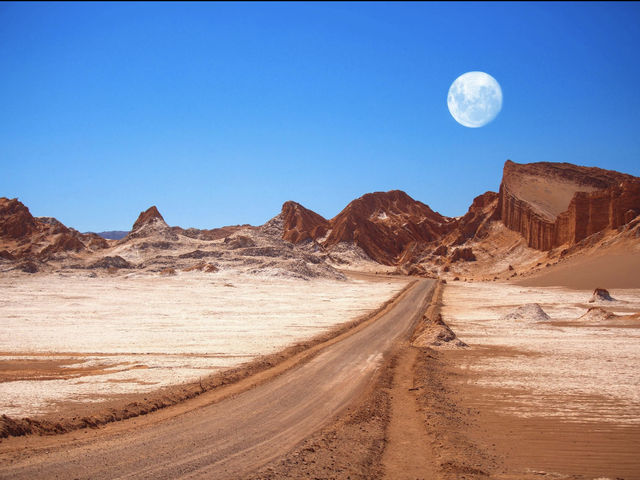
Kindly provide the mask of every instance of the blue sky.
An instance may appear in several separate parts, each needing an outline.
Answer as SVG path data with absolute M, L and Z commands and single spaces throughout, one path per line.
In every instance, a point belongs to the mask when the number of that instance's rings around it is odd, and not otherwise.
M 477 194 L 498 189 L 504 162 L 564 161 L 640 175 L 640 3 L 456 3 L 308 3 L 199 3 L 187 4 L 157 3 L 1 3 L 0 13 L 0 196 L 19 197 L 37 216 L 52 216 L 81 231 L 128 230 L 140 211 L 155 203 L 170 225 L 205 228 L 244 223 L 261 224 L 279 212 L 282 202 L 292 199 L 331 219 L 351 200 L 368 192 L 399 188 L 447 216 L 462 215 Z M 503 109 L 494 122 L 476 130 L 458 125 L 445 105 L 448 87 L 462 72 L 485 70 L 499 81 L 504 95 Z

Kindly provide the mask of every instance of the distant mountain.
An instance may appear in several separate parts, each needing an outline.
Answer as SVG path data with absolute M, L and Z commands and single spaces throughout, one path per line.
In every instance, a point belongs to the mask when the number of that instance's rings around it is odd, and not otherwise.
M 17 199 L 10 199 L 2 197 L 0 201 L 0 258 L 19 261 L 24 260 L 34 260 L 45 262 L 61 254 L 89 252 L 107 248 L 108 244 L 106 240 L 95 234 L 83 234 L 64 225 L 56 219 L 51 217 L 33 217 L 28 208 Z
M 96 234 L 103 238 L 111 240 L 119 240 L 125 237 L 129 234 L 129 231 L 106 231 L 102 232 L 99 232 Z
M 343 243 L 354 244 L 361 248 L 368 256 L 379 263 L 387 265 L 396 265 L 404 252 L 410 245 L 417 242 L 426 243 L 440 239 L 456 227 L 455 220 L 436 213 L 426 205 L 412 198 L 404 192 L 398 190 L 370 193 L 353 201 L 335 217 L 328 221 L 317 214 L 293 202 L 285 202 L 281 214 L 284 220 L 283 238 L 297 244 L 312 239 L 327 249 Z
M 168 252 L 203 245 L 217 251 L 211 256 L 221 259 L 240 253 L 248 258 L 245 263 L 250 266 L 252 256 L 297 259 L 296 269 L 303 269 L 307 260 L 324 262 L 325 258 L 336 264 L 370 262 L 396 268 L 397 273 L 427 275 L 460 274 L 488 279 L 511 278 L 518 272 L 538 270 L 563 261 L 566 257 L 610 247 L 620 241 L 619 248 L 639 250 L 640 226 L 640 178 L 599 168 L 545 162 L 521 164 L 506 160 L 499 192 L 487 192 L 476 197 L 465 216 L 452 218 L 444 216 L 399 190 L 369 193 L 352 201 L 339 213 L 329 220 L 293 201 L 284 202 L 281 213 L 262 226 L 238 225 L 205 230 L 168 226 L 155 205 L 140 213 L 130 232 L 120 231 L 82 234 L 50 217 L 33 217 L 25 206 L 16 199 L 0 198 L 0 262 L 7 264 L 28 260 L 44 263 L 54 260 L 71 259 L 66 264 L 106 254 L 101 250 L 111 248 L 120 253 L 131 250 L 128 260 L 135 261 L 144 251 L 146 266 L 155 262 L 169 267 L 177 261 Z M 188 254 L 201 259 L 203 253 L 196 251 Z M 118 240 L 117 244 L 104 239 Z

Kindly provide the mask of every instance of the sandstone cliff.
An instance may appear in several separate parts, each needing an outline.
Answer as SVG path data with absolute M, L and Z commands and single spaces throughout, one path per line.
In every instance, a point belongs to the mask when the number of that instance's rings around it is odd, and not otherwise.
M 506 227 L 523 235 L 530 247 L 540 250 L 549 250 L 564 244 L 573 244 L 596 232 L 619 227 L 632 219 L 640 210 L 640 179 L 633 176 L 592 167 L 585 167 L 564 163 L 546 163 L 518 164 L 508 160 L 505 164 L 500 188 L 499 203 L 500 218 Z

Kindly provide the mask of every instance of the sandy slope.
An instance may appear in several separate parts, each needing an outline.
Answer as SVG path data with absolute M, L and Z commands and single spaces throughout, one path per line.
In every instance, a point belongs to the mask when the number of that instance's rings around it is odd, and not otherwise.
M 237 478 L 283 454 L 324 424 L 362 392 L 385 352 L 389 350 L 396 339 L 407 335 L 424 308 L 434 282 L 424 280 L 413 287 L 388 311 L 374 322 L 326 348 L 309 362 L 291 370 L 271 381 L 230 399 L 185 413 L 166 422 L 138 426 L 128 432 L 112 433 L 108 426 L 93 441 L 83 442 L 70 435 L 61 436 L 58 447 L 51 446 L 23 457 L 11 445 L 21 442 L 6 442 L 3 446 L 5 452 L 0 458 L 0 475 L 13 478 L 51 478 L 57 476 L 68 478 L 121 478 L 133 476 L 140 478 Z
M 600 287 L 611 288 L 640 288 L 640 251 L 625 251 L 617 248 L 615 251 L 589 256 L 572 258 L 554 267 L 517 282 L 518 285 L 543 287 L 548 286 L 563 286 L 578 289 L 591 289 Z

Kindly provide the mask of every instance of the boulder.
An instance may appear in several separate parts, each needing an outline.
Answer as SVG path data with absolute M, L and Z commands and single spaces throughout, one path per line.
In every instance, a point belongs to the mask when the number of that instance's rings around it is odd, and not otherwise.
M 609 302 L 614 301 L 615 299 L 611 297 L 609 291 L 603 288 L 596 288 L 593 293 L 591 299 L 590 297 L 589 303 L 600 302 L 600 301 Z

